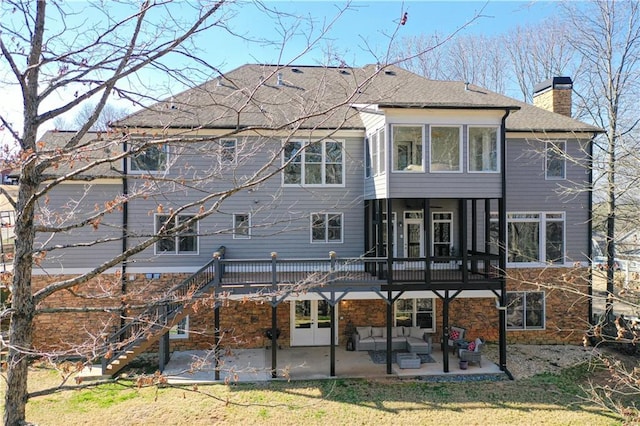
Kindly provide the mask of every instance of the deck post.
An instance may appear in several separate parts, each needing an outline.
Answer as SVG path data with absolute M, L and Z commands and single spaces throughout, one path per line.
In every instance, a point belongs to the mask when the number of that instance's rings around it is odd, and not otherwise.
M 214 338 L 215 344 L 214 348 L 215 354 L 214 358 L 215 368 L 215 380 L 218 381 L 220 380 L 219 362 L 219 357 L 221 353 L 220 346 L 220 305 L 216 300 L 214 310 Z
M 449 350 L 448 346 L 449 334 L 449 291 L 445 289 L 445 296 L 443 299 L 443 341 L 442 345 L 443 359 L 443 371 L 448 374 L 449 370 Z
M 335 378 L 336 374 L 335 370 L 336 356 L 335 350 L 336 326 L 336 322 L 335 307 L 336 303 L 335 296 L 335 292 L 332 287 L 331 293 L 330 310 L 330 376 Z M 330 282 L 334 281 L 333 280 L 333 272 L 335 271 L 336 253 L 333 251 L 329 252 L 331 264 L 330 265 Z
M 277 340 L 278 336 L 277 329 L 277 296 L 275 295 L 277 290 L 277 272 L 276 268 L 277 262 L 277 252 L 271 252 L 272 266 L 272 290 L 274 293 L 272 300 L 271 343 L 272 356 L 271 375 L 273 379 L 277 378 Z

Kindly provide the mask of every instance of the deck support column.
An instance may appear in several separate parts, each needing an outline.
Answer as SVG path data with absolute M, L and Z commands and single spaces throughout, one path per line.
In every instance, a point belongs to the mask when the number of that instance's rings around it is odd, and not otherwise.
M 443 370 L 445 373 L 449 373 L 449 351 L 448 347 L 449 333 L 449 291 L 445 289 L 445 296 L 443 299 L 443 341 L 442 345 L 443 361 Z
M 219 357 L 221 353 L 220 346 L 220 336 L 221 338 L 220 329 L 220 306 L 218 302 L 215 302 L 214 313 L 214 340 L 215 344 L 214 348 L 215 354 L 214 358 L 215 376 L 215 380 L 218 381 L 220 380 Z
M 277 305 L 274 303 L 272 305 L 271 337 L 271 349 L 272 353 L 271 372 L 271 377 L 275 379 L 277 376 L 277 314 Z
M 165 332 L 159 340 L 159 368 L 160 372 L 163 372 L 169 360 L 170 356 L 169 338 L 170 338 L 169 332 Z

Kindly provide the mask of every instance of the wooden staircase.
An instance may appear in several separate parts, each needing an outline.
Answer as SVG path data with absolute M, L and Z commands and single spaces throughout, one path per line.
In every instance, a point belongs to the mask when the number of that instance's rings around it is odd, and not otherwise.
M 220 282 L 220 274 L 214 274 L 215 270 L 221 271 L 218 255 L 198 271 L 168 291 L 165 297 L 128 322 L 118 331 L 106 338 L 102 358 L 102 374 L 113 376 L 139 355 L 166 335 L 170 329 L 192 313 L 195 302 L 209 292 L 214 286 Z

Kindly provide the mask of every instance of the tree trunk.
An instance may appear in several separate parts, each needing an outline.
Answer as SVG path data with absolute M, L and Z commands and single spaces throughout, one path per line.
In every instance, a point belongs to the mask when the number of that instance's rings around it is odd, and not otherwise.
M 32 198 L 38 188 L 38 181 L 34 161 L 26 163 L 22 170 L 16 210 L 14 274 L 11 289 L 11 306 L 12 312 L 9 333 L 9 348 L 4 417 L 4 424 L 10 426 L 23 424 L 25 420 L 25 408 L 28 397 L 27 386 L 28 364 L 32 344 L 33 322 L 35 311 L 31 285 L 32 272 L 34 232 L 33 224 L 34 218 L 34 203 Z

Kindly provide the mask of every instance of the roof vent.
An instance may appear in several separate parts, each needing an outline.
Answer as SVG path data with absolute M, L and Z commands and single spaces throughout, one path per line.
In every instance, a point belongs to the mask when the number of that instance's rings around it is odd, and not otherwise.
M 386 70 L 384 71 L 385 75 L 389 75 L 394 76 L 396 75 L 395 71 L 391 70 Z
M 300 68 L 294 67 L 291 69 L 293 73 L 302 73 L 302 70 L 298 69 Z
M 282 72 L 278 72 L 277 75 L 277 84 L 278 86 L 282 86 L 283 84 L 283 79 Z
M 464 89 L 465 91 L 469 91 L 469 87 L 470 83 L 469 82 L 465 82 L 464 85 Z
M 216 87 L 221 87 L 222 85 L 222 76 L 219 76 L 217 79 L 216 83 Z
M 340 74 L 347 75 L 349 75 L 349 71 L 343 68 L 341 68 L 338 70 Z

